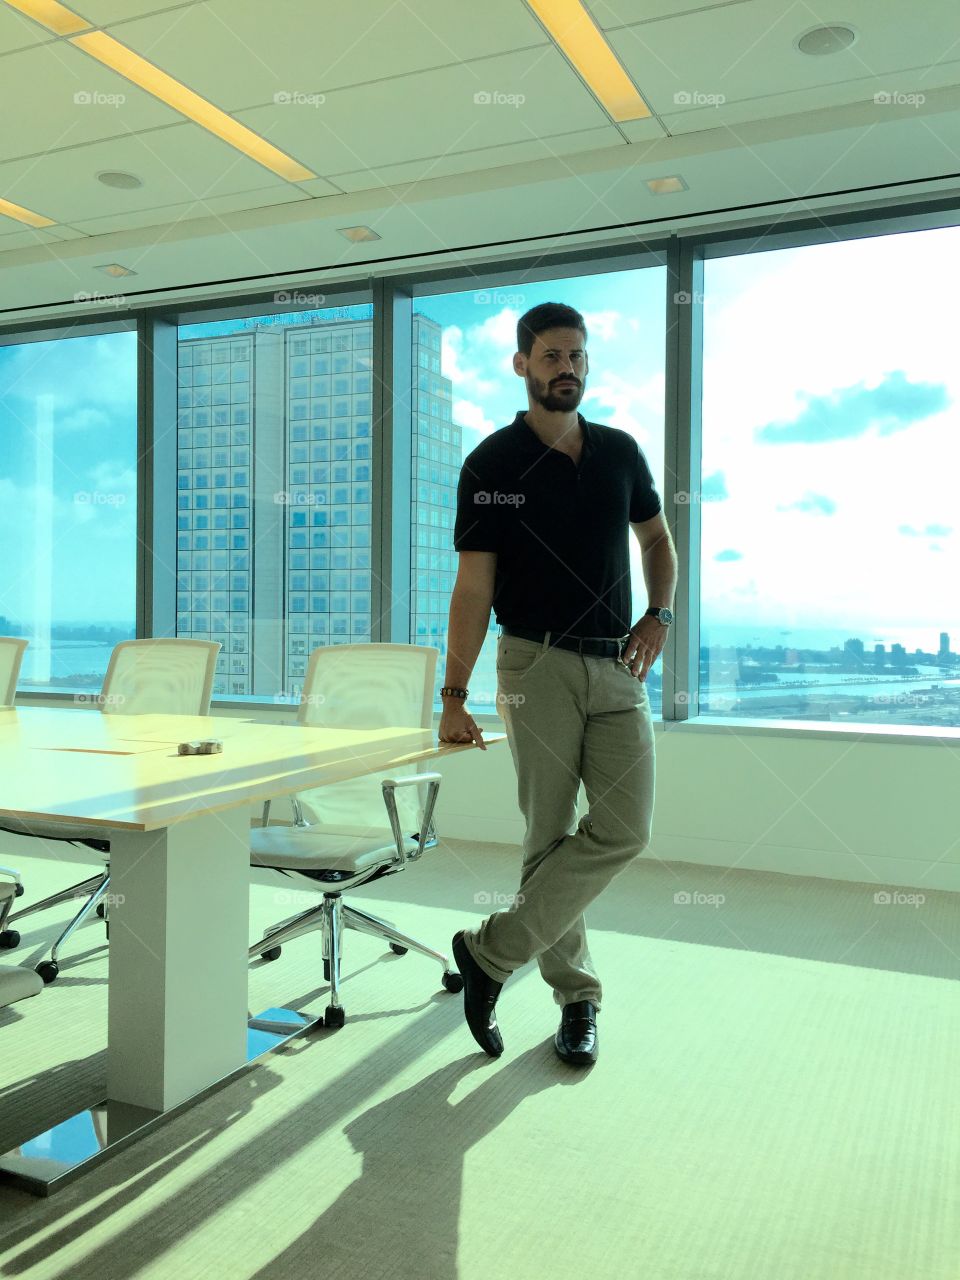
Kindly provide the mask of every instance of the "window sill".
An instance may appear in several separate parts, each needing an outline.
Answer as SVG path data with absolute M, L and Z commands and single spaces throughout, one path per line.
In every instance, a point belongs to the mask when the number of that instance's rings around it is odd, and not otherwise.
M 768 720 L 727 717 L 696 717 L 686 720 L 666 721 L 654 716 L 654 728 L 657 733 L 689 733 L 738 734 L 767 737 L 816 738 L 844 741 L 870 740 L 892 743 L 960 744 L 960 728 L 945 726 L 884 725 L 795 720 Z M 501 718 L 493 714 L 475 714 L 474 719 L 481 728 L 502 732 L 506 729 Z

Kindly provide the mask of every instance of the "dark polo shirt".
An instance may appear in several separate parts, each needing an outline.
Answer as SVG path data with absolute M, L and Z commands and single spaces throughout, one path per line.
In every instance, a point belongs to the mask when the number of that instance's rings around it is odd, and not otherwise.
M 633 625 L 629 555 L 629 523 L 649 520 L 663 509 L 646 458 L 633 437 L 619 429 L 589 422 L 577 414 L 584 439 L 580 463 L 541 442 L 520 411 L 512 424 L 494 431 L 465 458 L 460 475 L 454 538 L 455 550 L 497 552 L 493 606 L 497 622 L 506 627 L 531 628 L 575 636 L 614 637 L 625 635 Z

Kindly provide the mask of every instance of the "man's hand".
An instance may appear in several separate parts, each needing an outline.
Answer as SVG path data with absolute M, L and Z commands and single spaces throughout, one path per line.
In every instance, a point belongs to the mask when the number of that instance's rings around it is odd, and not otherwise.
M 630 637 L 625 643 L 620 661 L 636 676 L 643 682 L 649 670 L 661 652 L 666 642 L 668 628 L 652 615 L 645 615 L 631 628 Z
M 474 741 L 481 749 L 486 750 L 481 731 L 467 711 L 463 700 L 453 699 L 444 702 L 439 729 L 439 741 L 457 743 Z

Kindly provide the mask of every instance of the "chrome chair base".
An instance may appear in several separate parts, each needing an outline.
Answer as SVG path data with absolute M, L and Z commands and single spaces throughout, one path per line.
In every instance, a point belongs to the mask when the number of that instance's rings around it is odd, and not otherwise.
M 19 922 L 22 918 L 54 906 L 83 897 L 86 899 L 80 908 L 52 945 L 48 958 L 39 962 L 35 967 L 46 985 L 53 982 L 59 974 L 59 953 L 61 948 L 76 930 L 84 923 L 106 898 L 110 883 L 109 868 L 77 884 L 30 905 L 11 915 L 3 923 L 3 932 L 9 936 L 11 946 L 19 943 L 19 935 L 7 927 Z M 8 939 L 0 938 L 0 945 Z
M 321 932 L 325 978 L 329 973 L 330 1001 L 325 1013 L 325 1026 L 343 1026 L 344 1012 L 340 997 L 343 929 L 352 929 L 386 940 L 399 955 L 411 949 L 438 962 L 443 970 L 442 985 L 449 991 L 460 991 L 462 980 L 446 955 L 403 933 L 390 922 L 345 903 L 339 891 L 324 894 L 322 901 L 267 931 L 259 942 L 249 948 L 249 958 L 275 959 L 284 943 L 316 930 Z

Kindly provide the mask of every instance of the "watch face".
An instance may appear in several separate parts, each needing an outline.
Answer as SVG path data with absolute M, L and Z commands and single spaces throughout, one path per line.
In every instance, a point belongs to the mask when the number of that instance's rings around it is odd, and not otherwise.
M 673 621 L 673 614 L 671 610 L 665 607 L 660 610 L 660 617 L 662 622 L 669 623 Z

